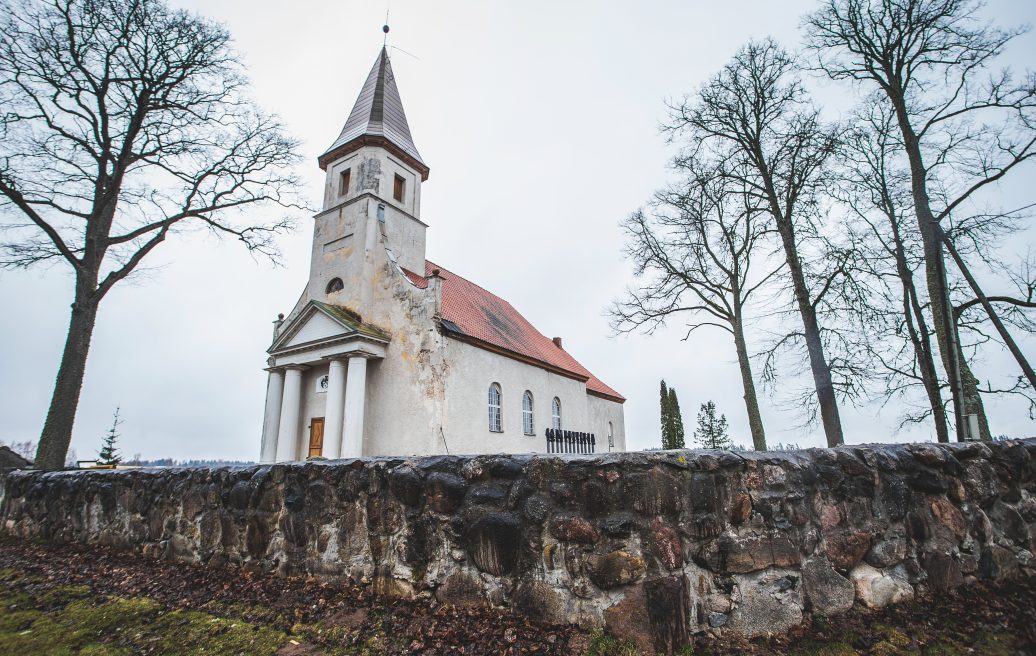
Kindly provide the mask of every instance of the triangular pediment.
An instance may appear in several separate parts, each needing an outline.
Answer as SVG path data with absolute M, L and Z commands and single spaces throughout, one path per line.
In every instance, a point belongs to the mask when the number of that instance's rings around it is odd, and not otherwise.
M 270 353 L 274 352 L 320 344 L 352 335 L 361 335 L 387 341 L 387 335 L 378 329 L 364 324 L 347 309 L 311 300 L 308 305 L 282 330 L 270 348 Z

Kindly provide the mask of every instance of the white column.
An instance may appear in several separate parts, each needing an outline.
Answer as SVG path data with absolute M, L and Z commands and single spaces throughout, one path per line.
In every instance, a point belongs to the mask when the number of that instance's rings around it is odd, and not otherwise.
M 269 370 L 261 448 L 260 462 L 264 464 L 275 462 L 277 451 L 278 433 L 284 383 L 284 371 L 277 369 Z
M 346 370 L 344 361 L 337 359 L 332 359 L 329 364 L 329 374 L 326 398 L 323 450 L 322 456 L 331 459 L 341 458 L 341 449 Z
M 346 384 L 345 409 L 344 441 L 342 449 L 342 456 L 347 458 L 358 457 L 362 456 L 363 444 L 364 417 L 367 359 L 362 356 L 349 356 L 348 367 L 348 374 Z
M 298 459 L 299 424 L 301 403 L 302 373 L 302 367 L 287 367 L 285 373 L 285 377 L 279 425 L 276 456 L 278 462 L 292 461 Z

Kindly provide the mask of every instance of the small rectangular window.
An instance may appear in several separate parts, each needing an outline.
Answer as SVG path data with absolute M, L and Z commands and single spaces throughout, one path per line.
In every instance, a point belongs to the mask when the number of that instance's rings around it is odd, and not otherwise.
M 339 196 L 345 196 L 349 190 L 351 169 L 347 169 L 340 173 L 339 188 Z
M 394 179 L 394 183 L 393 196 L 396 201 L 403 202 L 405 187 L 405 179 L 397 174 Z

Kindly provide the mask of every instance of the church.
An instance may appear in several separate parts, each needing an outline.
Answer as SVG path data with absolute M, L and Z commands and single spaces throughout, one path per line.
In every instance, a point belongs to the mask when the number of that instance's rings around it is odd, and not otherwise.
M 309 280 L 294 309 L 276 320 L 267 362 L 268 380 L 260 458 L 265 463 L 321 458 L 532 452 L 591 453 L 625 450 L 623 397 L 591 373 L 566 351 L 560 338 L 546 338 L 504 299 L 425 257 L 426 225 L 420 213 L 421 186 L 430 173 L 412 139 L 386 48 L 381 49 L 340 135 L 317 162 L 326 175 L 322 211 L 315 215 Z

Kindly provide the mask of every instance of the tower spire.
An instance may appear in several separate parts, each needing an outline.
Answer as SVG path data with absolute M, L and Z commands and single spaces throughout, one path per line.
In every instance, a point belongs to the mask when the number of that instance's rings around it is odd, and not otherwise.
M 420 172 L 422 180 L 427 179 L 429 168 L 423 161 L 412 138 L 397 86 L 386 46 L 383 46 L 359 94 L 352 110 L 339 136 L 331 146 L 317 161 L 324 170 L 330 162 L 364 145 L 379 145 L 393 152 Z M 388 25 L 382 27 L 387 36 Z

